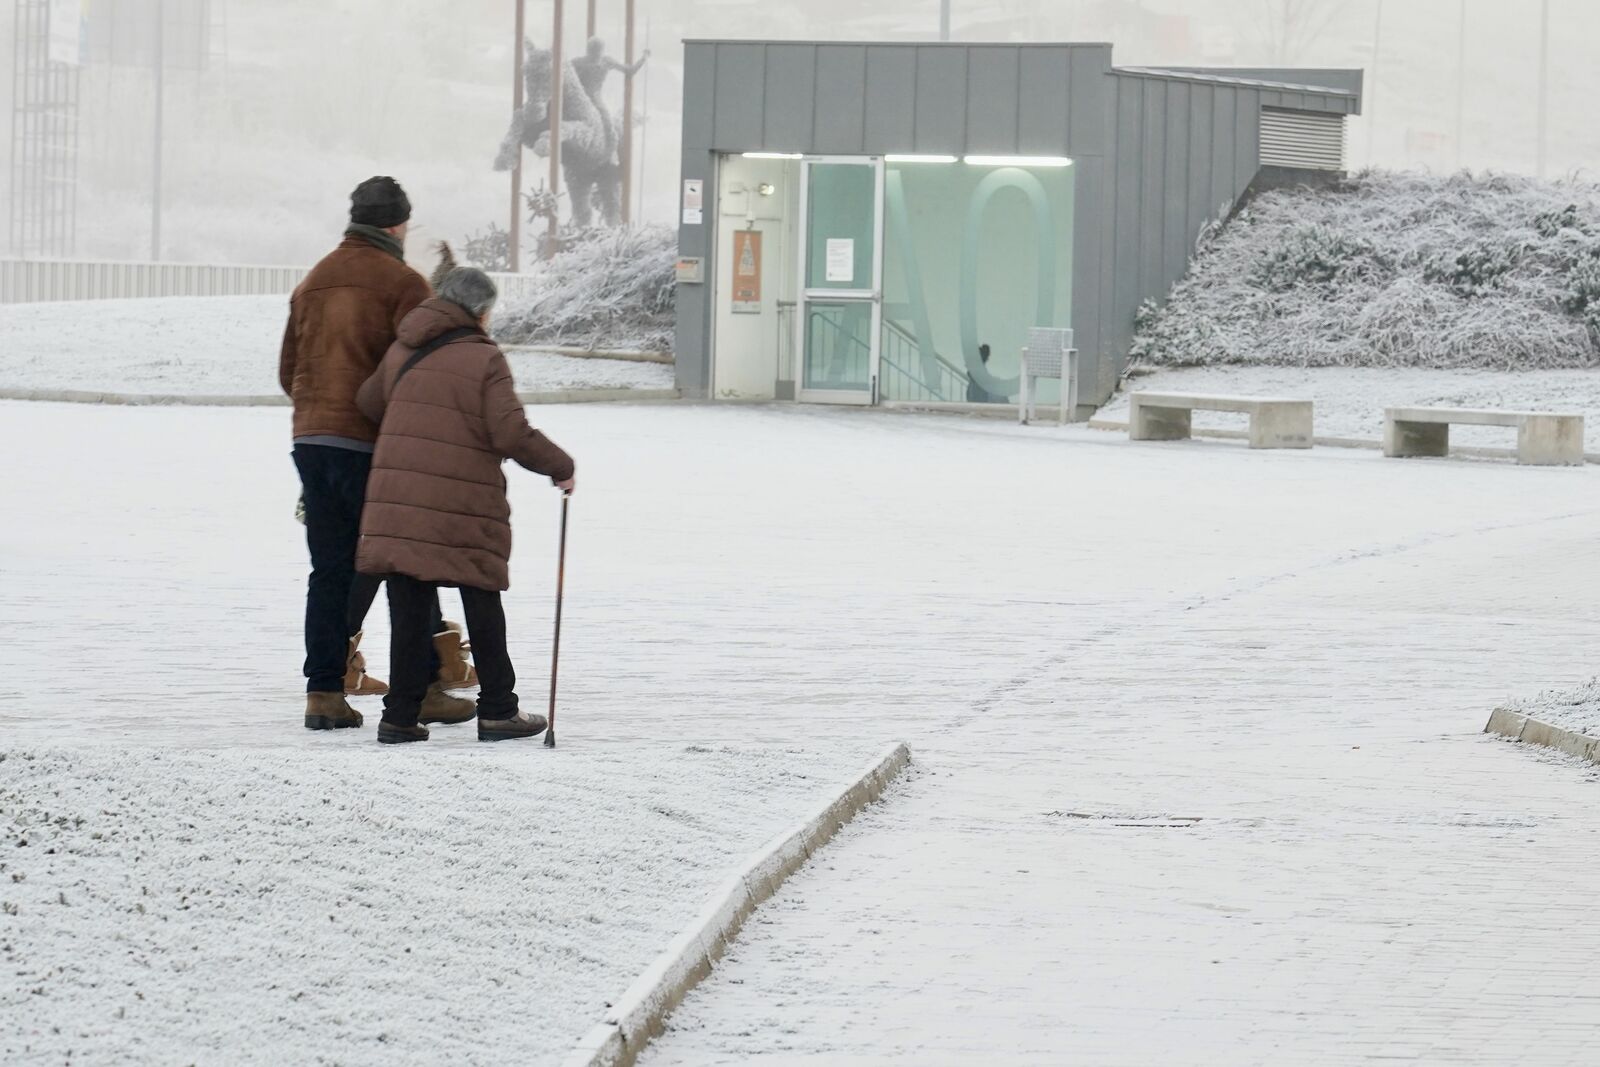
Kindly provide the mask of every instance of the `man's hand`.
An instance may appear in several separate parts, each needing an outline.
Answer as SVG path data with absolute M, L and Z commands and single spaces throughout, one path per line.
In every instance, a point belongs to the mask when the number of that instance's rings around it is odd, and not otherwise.
M 569 495 L 572 494 L 575 488 L 575 475 L 563 481 L 555 481 L 554 485 L 565 494 Z

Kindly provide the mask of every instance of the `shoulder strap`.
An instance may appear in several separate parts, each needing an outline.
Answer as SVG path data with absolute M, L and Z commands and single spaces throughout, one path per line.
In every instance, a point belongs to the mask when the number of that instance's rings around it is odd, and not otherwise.
M 481 336 L 481 330 L 470 327 L 458 327 L 439 336 L 415 350 L 397 373 L 391 387 L 391 391 L 408 372 L 424 358 L 445 345 L 470 336 Z

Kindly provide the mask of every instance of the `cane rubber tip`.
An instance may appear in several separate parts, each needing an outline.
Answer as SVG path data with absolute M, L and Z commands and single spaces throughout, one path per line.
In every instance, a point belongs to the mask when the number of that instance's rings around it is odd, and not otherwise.
M 556 744 L 555 738 L 553 730 L 547 730 L 544 739 L 544 746 L 547 748 L 554 748 Z

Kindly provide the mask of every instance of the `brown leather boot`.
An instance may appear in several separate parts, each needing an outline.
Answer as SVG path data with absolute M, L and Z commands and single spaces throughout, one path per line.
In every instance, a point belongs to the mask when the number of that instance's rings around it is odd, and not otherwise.
M 452 696 L 445 692 L 441 683 L 435 682 L 428 690 L 422 702 L 419 714 L 419 722 L 423 724 L 457 724 L 471 720 L 476 714 L 476 702 L 472 699 Z
M 544 732 L 547 726 L 546 718 L 541 715 L 520 711 L 509 719 L 488 720 L 479 718 L 478 723 L 478 740 L 489 742 L 511 739 L 536 737 Z
M 367 674 L 365 656 L 358 650 L 364 631 L 358 631 L 349 641 L 346 675 L 344 679 L 345 694 L 358 696 L 381 695 L 388 693 L 390 687 L 380 679 Z
M 314 730 L 323 730 L 361 727 L 364 721 L 361 713 L 349 705 L 343 694 L 335 692 L 312 692 L 307 694 L 304 727 Z
M 445 690 L 458 690 L 476 687 L 480 683 L 477 674 L 469 658 L 470 644 L 464 637 L 462 624 L 444 620 L 445 630 L 433 636 L 433 640 L 440 665 L 437 681 Z

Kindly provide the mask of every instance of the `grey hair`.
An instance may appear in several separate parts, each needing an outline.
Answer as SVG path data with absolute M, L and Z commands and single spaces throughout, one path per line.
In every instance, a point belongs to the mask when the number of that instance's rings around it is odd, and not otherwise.
M 438 287 L 437 296 L 461 306 L 475 316 L 480 318 L 492 309 L 497 299 L 498 293 L 496 286 L 483 270 L 473 267 L 456 267 L 447 273 Z

